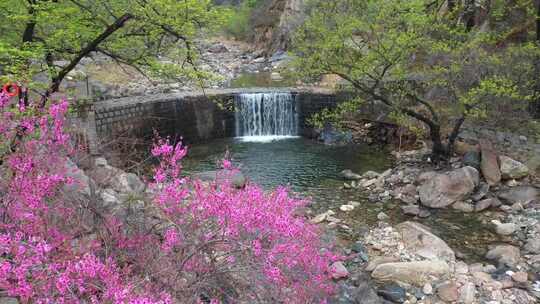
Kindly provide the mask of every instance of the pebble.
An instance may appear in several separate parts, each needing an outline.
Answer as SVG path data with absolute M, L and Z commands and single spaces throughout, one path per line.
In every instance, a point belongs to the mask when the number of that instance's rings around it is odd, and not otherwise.
M 349 212 L 354 210 L 355 208 L 354 206 L 350 205 L 341 205 L 340 208 L 341 211 L 345 212 Z
M 385 212 L 380 212 L 379 214 L 378 212 L 377 219 L 381 221 L 385 221 L 389 219 L 389 216 L 384 213 Z
M 424 294 L 429 295 L 433 294 L 433 288 L 431 284 L 430 283 L 426 283 L 423 287 L 422 290 Z

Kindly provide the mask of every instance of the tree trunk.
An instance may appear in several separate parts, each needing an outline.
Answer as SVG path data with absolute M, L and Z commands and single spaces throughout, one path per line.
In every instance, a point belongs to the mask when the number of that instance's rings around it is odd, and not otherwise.
M 125 14 L 117 19 L 114 23 L 110 25 L 97 37 L 79 52 L 77 56 L 54 77 L 53 78 L 51 84 L 45 94 L 42 101 L 42 106 L 44 106 L 47 100 L 51 94 L 58 92 L 59 89 L 62 82 L 69 72 L 73 70 L 84 57 L 88 56 L 91 52 L 95 51 L 98 46 L 111 35 L 124 26 L 126 22 L 133 18 L 133 15 L 129 14 Z

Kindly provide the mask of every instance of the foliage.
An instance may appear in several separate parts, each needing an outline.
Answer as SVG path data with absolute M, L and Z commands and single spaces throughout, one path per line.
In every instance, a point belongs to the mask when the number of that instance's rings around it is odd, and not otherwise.
M 188 151 L 181 144 L 173 145 L 166 140 L 157 140 L 151 153 L 162 160 L 155 171 L 146 204 L 134 223 L 102 211 L 100 199 L 93 195 L 92 185 L 68 158 L 74 152 L 63 126 L 68 106 L 66 101 L 54 102 L 44 109 L 36 108 L 13 107 L 5 96 L 0 96 L 0 142 L 10 145 L 1 151 L 0 182 L 0 292 L 33 303 L 197 303 L 205 301 L 216 303 L 220 301 L 310 303 L 323 302 L 334 288 L 328 273 L 330 263 L 339 258 L 323 248 L 318 228 L 295 214 L 296 208 L 304 206 L 307 202 L 291 197 L 284 187 L 268 193 L 250 183 L 243 190 L 231 186 L 230 177 L 236 171 L 228 160 L 223 161 L 223 169 L 216 177 L 216 181 L 207 183 L 183 177 L 181 161 Z
M 296 35 L 294 41 L 296 58 L 295 67 L 304 77 L 311 79 L 327 74 L 336 74 L 347 81 L 363 95 L 385 107 L 397 117 L 405 115 L 422 123 L 427 128 L 437 150 L 442 154 L 449 151 L 463 121 L 469 117 L 486 117 L 488 109 L 498 109 L 494 106 L 497 102 L 524 105 L 532 98 L 535 77 L 532 63 L 540 54 L 538 46 L 533 43 L 522 43 L 500 48 L 501 37 L 505 37 L 505 30 L 499 29 L 488 31 L 470 28 L 467 24 L 455 23 L 454 14 L 444 14 L 433 7 L 433 1 L 417 0 L 384 0 L 380 1 L 340 0 L 336 1 L 312 1 L 309 18 Z M 444 148 L 442 129 L 451 128 L 450 145 Z
M 151 76 L 201 78 L 208 76 L 197 68 L 197 53 L 193 45 L 193 39 L 207 31 L 215 31 L 223 24 L 225 17 L 221 9 L 212 5 L 210 0 L 189 0 L 183 1 L 161 0 L 142 1 L 134 0 L 102 0 L 58 1 L 32 0 L 26 1 L 8 0 L 0 2 L 0 29 L 3 34 L 0 40 L 0 57 L 2 61 L 2 81 L 16 79 L 26 85 L 32 87 L 36 85 L 32 81 L 37 73 L 42 73 L 47 76 L 51 82 L 62 80 L 82 58 L 97 53 L 111 58 L 118 63 L 130 65 Z
M 250 24 L 250 20 L 252 16 L 253 11 L 259 4 L 260 0 L 243 0 L 242 3 L 234 7 L 230 7 L 230 14 L 226 23 L 225 28 L 225 33 L 233 37 L 238 40 L 247 40 L 251 33 Z

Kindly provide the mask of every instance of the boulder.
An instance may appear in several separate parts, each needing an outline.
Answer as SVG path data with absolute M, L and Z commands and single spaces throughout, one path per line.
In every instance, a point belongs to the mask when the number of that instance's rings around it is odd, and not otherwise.
M 66 176 L 72 179 L 74 183 L 66 184 L 64 185 L 63 190 L 70 195 L 75 196 L 83 195 L 84 196 L 91 196 L 91 186 L 93 182 L 90 177 L 86 175 L 84 171 L 79 168 L 75 163 L 68 158 L 66 158 L 65 166 L 66 170 Z
M 419 223 L 409 221 L 396 225 L 396 230 L 400 233 L 406 249 L 411 252 L 428 259 L 436 259 L 450 262 L 455 260 L 455 253 L 444 241 L 435 235 L 425 226 Z
M 495 230 L 497 234 L 504 236 L 512 235 L 516 230 L 517 228 L 515 224 L 513 223 L 501 223 L 500 221 L 496 220 L 492 220 L 492 222 L 495 226 Z
M 481 161 L 480 158 L 480 153 L 475 151 L 468 151 L 470 152 L 466 152 L 463 157 L 463 165 L 472 167 L 478 170 L 480 170 Z
M 497 198 L 490 198 L 477 202 L 475 205 L 475 210 L 476 212 L 480 212 L 492 207 L 500 206 L 501 203 L 500 202 Z
M 500 163 L 500 167 L 501 173 L 503 179 L 518 179 L 526 177 L 529 175 L 529 170 L 527 166 L 522 163 L 511 158 L 506 156 L 499 156 Z
M 406 301 L 406 292 L 403 288 L 396 284 L 388 284 L 383 286 L 377 290 L 377 294 L 383 298 L 389 301 L 396 303 L 402 303 Z
M 345 278 L 349 276 L 349 272 L 342 262 L 337 261 L 339 262 L 334 262 L 330 267 L 330 273 L 333 279 L 338 279 Z
M 415 216 L 419 215 L 420 211 L 420 209 L 418 205 L 404 205 L 406 206 L 401 206 L 401 208 L 402 212 L 406 215 Z
M 507 267 L 512 267 L 516 266 L 519 262 L 520 258 L 520 252 L 519 248 L 511 245 L 497 245 L 487 252 L 486 258 L 490 260 L 496 260 L 499 264 L 509 266 Z
M 401 282 L 421 287 L 425 284 L 433 281 L 433 277 L 438 278 L 442 278 L 450 274 L 450 267 L 446 262 L 439 260 L 426 261 L 410 262 L 385 263 L 385 264 L 378 265 L 372 273 L 372 278 L 381 281 L 388 281 Z
M 527 205 L 532 201 L 540 199 L 540 192 L 537 188 L 530 186 L 519 186 L 499 193 L 498 196 L 504 203 L 508 205 L 512 205 L 518 203 L 522 205 Z
M 457 301 L 459 296 L 458 287 L 455 283 L 451 282 L 446 282 L 437 287 L 437 294 L 439 298 L 446 302 L 452 302 Z
M 480 144 L 481 150 L 481 171 L 487 183 L 492 186 L 498 184 L 501 180 L 501 174 L 498 161 L 497 155 L 489 142 L 485 141 Z
M 243 173 L 241 172 L 235 172 L 232 177 L 231 180 L 232 184 L 235 188 L 240 189 L 244 188 L 247 182 L 247 180 Z
M 471 167 L 465 167 L 445 173 L 428 172 L 423 174 L 419 177 L 420 186 L 418 188 L 421 203 L 426 206 L 432 208 L 443 208 L 461 200 L 465 200 L 475 189 L 479 184 L 479 174 L 477 170 Z
M 352 170 L 347 169 L 342 171 L 341 170 L 340 175 L 341 177 L 347 180 L 358 180 L 362 179 L 362 176 L 351 171 Z
M 524 247 L 524 250 L 529 253 L 536 254 L 540 254 L 540 238 L 536 237 L 538 238 L 530 238 L 527 242 Z

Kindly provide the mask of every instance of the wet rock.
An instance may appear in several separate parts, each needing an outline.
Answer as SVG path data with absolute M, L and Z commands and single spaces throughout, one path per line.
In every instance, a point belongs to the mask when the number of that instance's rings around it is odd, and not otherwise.
M 244 188 L 247 182 L 247 180 L 243 173 L 241 172 L 235 172 L 231 180 L 232 184 L 235 188 L 240 189 Z
M 467 151 L 463 157 L 463 165 L 472 167 L 478 170 L 480 170 L 480 153 L 476 151 L 469 151 L 468 153 Z
M 491 143 L 487 142 L 488 141 L 483 141 L 480 146 L 481 146 L 481 171 L 487 183 L 492 186 L 497 185 L 501 180 L 501 174 L 497 155 L 492 147 Z
M 349 272 L 342 262 L 337 261 L 339 262 L 334 262 L 330 267 L 330 273 L 333 279 L 340 279 L 345 278 L 349 276 Z
M 495 202 L 499 200 L 495 198 L 490 198 L 477 202 L 475 205 L 475 210 L 476 212 L 480 212 L 485 210 L 493 206 L 498 203 L 499 203 L 500 206 L 500 202 Z
M 453 302 L 458 300 L 459 292 L 458 293 L 458 288 L 456 284 L 452 282 L 446 282 L 437 287 L 437 294 L 441 300 L 448 302 Z
M 355 209 L 356 208 L 352 205 L 351 205 L 345 204 L 347 205 L 342 205 L 340 206 L 340 210 L 344 212 L 349 212 Z
M 445 242 L 435 235 L 425 226 L 419 223 L 407 221 L 396 226 L 396 230 L 400 233 L 406 249 L 411 252 L 428 259 L 439 259 L 447 261 L 455 261 L 455 253 Z
M 475 207 L 472 204 L 461 201 L 457 201 L 459 202 L 455 202 L 452 206 L 453 209 L 467 213 L 470 213 L 475 211 Z
M 347 180 L 358 180 L 362 179 L 362 176 L 351 171 L 352 170 L 347 169 L 342 171 L 341 170 L 340 175 L 341 177 Z
M 513 159 L 509 157 L 501 155 L 499 158 L 500 162 L 500 166 L 501 174 L 503 179 L 519 179 L 525 177 L 529 175 L 529 171 L 528 167 L 520 162 Z
M 380 281 L 397 281 L 413 285 L 420 287 L 427 283 L 432 281 L 433 277 L 438 278 L 442 278 L 450 273 L 450 268 L 446 262 L 439 260 L 434 260 L 430 261 L 403 262 L 379 264 L 372 273 L 373 278 Z
M 389 285 L 385 285 L 378 289 L 377 294 L 385 299 L 394 303 L 402 303 L 406 301 L 406 292 L 403 288 L 396 284 L 387 284 Z
M 518 203 L 522 205 L 528 205 L 531 201 L 540 199 L 540 192 L 537 188 L 530 186 L 520 186 L 502 192 L 497 195 L 505 204 L 512 205 Z
M 371 285 L 368 278 L 361 277 L 357 281 L 359 286 L 352 286 L 344 283 L 340 283 L 339 286 L 340 288 L 337 301 L 333 301 L 329 303 L 342 304 L 382 304 L 382 301 L 377 294 L 375 290 Z
M 524 250 L 529 253 L 536 254 L 540 254 L 540 238 L 538 237 L 534 238 L 530 238 L 527 242 L 524 247 Z
M 481 182 L 478 188 L 471 198 L 476 202 L 481 200 L 486 197 L 486 196 L 489 192 L 490 188 L 489 184 L 482 182 Z
M 471 167 L 465 167 L 446 173 L 427 172 L 421 175 L 419 179 L 420 186 L 418 188 L 420 199 L 423 205 L 432 208 L 443 208 L 468 197 L 474 190 L 479 183 L 479 174 L 477 170 Z
M 497 261 L 499 264 L 507 266 L 512 267 L 516 266 L 519 262 L 520 258 L 520 251 L 517 247 L 510 245 L 497 245 L 487 252 L 486 257 L 488 259 Z
M 402 212 L 406 215 L 416 216 L 420 213 L 420 209 L 418 205 L 407 205 L 405 206 L 401 206 L 401 208 Z
M 310 221 L 311 223 L 316 224 L 322 223 L 323 221 L 327 220 L 327 218 L 333 215 L 335 215 L 335 212 L 331 210 L 328 210 L 327 212 L 320 214 L 316 216 L 312 219 Z
M 515 232 L 517 228 L 515 224 L 513 223 L 501 223 L 501 222 L 497 220 L 493 220 L 491 221 L 495 226 L 495 230 L 497 234 L 505 236 L 511 235 Z

